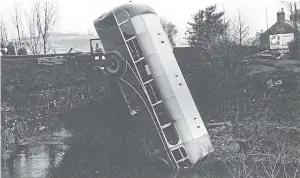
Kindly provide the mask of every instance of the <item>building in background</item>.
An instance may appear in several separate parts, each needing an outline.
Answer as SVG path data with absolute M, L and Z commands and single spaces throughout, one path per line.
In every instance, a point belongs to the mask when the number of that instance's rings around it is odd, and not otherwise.
M 276 38 L 273 36 L 276 35 L 284 38 L 286 37 L 284 36 L 289 37 L 285 39 L 291 39 L 291 33 L 293 33 L 293 34 L 297 32 L 300 36 L 300 23 L 297 23 L 298 32 L 297 30 L 296 29 L 293 20 L 294 17 L 291 15 L 289 20 L 286 20 L 285 15 L 283 8 L 282 7 L 281 11 L 277 12 L 277 22 L 268 29 L 263 33 L 260 36 L 260 49 L 271 49 L 270 42 L 270 37 Z M 285 46 L 287 45 L 282 45 Z
M 251 46 L 258 47 L 259 49 L 260 43 L 260 35 L 264 32 L 262 31 L 260 32 L 256 32 L 256 34 L 252 37 L 245 41 L 245 45 L 247 46 Z
M 260 37 L 263 32 L 262 30 L 261 32 L 257 32 L 255 36 L 253 41 L 252 42 L 252 46 L 259 47 L 260 47 L 261 41 L 260 42 Z

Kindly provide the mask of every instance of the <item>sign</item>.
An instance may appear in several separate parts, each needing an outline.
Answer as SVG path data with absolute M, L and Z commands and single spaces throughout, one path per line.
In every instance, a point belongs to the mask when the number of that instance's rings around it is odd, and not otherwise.
M 293 33 L 289 33 L 287 34 L 278 34 L 270 35 L 270 49 L 288 49 L 288 43 L 294 40 L 294 35 Z
M 65 58 L 64 60 L 62 56 L 57 56 L 55 57 L 50 57 L 38 58 L 38 64 L 50 65 L 59 64 L 63 64 L 66 60 Z

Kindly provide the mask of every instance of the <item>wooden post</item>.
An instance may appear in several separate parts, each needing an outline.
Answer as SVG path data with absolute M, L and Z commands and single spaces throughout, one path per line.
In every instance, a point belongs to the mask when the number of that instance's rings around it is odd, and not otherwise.
M 297 60 L 298 58 L 299 60 L 299 50 L 298 52 L 299 48 L 299 39 L 298 37 L 299 31 L 297 23 L 298 19 L 298 14 L 297 5 L 295 1 L 294 3 L 294 14 L 295 12 L 294 17 L 295 33 L 295 49 L 296 47 L 295 51 L 296 55 L 295 55 Z

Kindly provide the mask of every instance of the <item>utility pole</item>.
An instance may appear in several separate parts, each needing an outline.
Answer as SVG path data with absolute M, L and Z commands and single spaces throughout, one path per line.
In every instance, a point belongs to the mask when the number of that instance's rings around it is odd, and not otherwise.
M 228 29 L 226 22 L 226 20 L 225 17 L 226 19 L 225 14 L 226 16 L 224 5 L 222 5 L 223 11 L 224 13 L 223 18 L 225 27 L 224 32 L 224 38 L 227 43 L 227 27 Z
M 268 28 L 268 19 L 267 6 L 266 8 L 266 20 L 267 30 Z
M 299 59 L 299 39 L 298 37 L 299 31 L 297 23 L 298 23 L 298 11 L 296 2 L 294 2 L 294 19 L 295 33 L 294 38 L 295 36 L 295 53 L 296 59 Z
M 239 9 L 238 19 L 239 27 L 239 45 L 241 48 L 242 44 L 242 32 L 243 34 L 242 29 L 242 23 L 240 11 Z

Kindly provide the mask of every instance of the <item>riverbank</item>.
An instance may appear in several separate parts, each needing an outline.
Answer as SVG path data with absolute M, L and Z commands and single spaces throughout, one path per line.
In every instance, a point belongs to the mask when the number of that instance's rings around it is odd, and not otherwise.
M 199 174 L 208 177 L 220 177 L 226 175 L 230 177 L 276 177 L 275 173 L 278 177 L 299 177 L 300 163 L 300 140 L 299 136 L 300 120 L 300 61 L 282 60 L 248 59 L 243 62 L 241 73 L 229 75 L 221 75 L 210 77 L 212 69 L 201 60 L 190 63 L 182 60 L 181 68 L 209 133 L 215 150 L 201 165 Z M 123 165 L 107 154 L 112 148 L 121 149 L 117 139 L 108 136 L 117 120 L 121 126 L 122 119 L 109 112 L 117 103 L 107 100 L 103 101 L 104 97 L 109 95 L 110 88 L 102 75 L 92 70 L 93 63 L 84 62 L 76 59 L 60 66 L 42 66 L 24 61 L 6 61 L 2 66 L 3 76 L 1 106 L 2 125 L 1 134 L 2 149 L 6 152 L 12 151 L 15 144 L 24 145 L 30 145 L 54 140 L 49 139 L 56 131 L 65 126 L 69 130 L 74 130 L 84 136 L 74 140 L 72 149 L 65 158 L 58 174 L 61 177 L 70 177 L 70 175 L 85 177 L 104 172 L 112 163 L 118 170 L 133 174 L 136 165 L 129 165 L 133 168 L 126 168 L 130 156 L 124 157 Z M 63 125 L 59 115 L 69 119 Z M 142 172 L 149 167 L 139 165 Z M 107 146 L 108 141 L 112 141 L 114 146 Z M 107 160 L 116 161 L 108 164 Z M 125 175 L 120 171 L 118 175 Z M 145 177 L 140 175 L 135 177 Z
M 108 94 L 108 86 L 104 76 L 100 75 L 98 71 L 92 70 L 95 65 L 91 56 L 80 56 L 68 59 L 61 64 L 49 65 L 39 64 L 37 59 L 1 60 L 1 120 L 1 149 L 3 152 L 9 149 L 13 145 L 19 143 L 21 139 L 37 136 L 41 134 L 50 134 L 56 131 L 56 129 L 61 127 L 61 122 L 58 118 L 60 114 L 68 112 L 73 109 L 92 101 L 99 101 Z
M 273 112 L 271 108 L 267 107 L 253 115 L 248 117 L 235 123 L 230 121 L 220 122 L 217 120 L 210 120 L 205 123 L 213 144 L 215 150 L 201 165 L 198 171 L 191 173 L 204 177 L 246 177 L 246 175 L 250 175 L 254 177 L 272 177 L 267 175 L 275 168 L 280 178 L 282 174 L 298 176 L 297 170 L 300 166 L 299 161 L 300 145 L 299 134 L 295 128 L 300 126 L 298 120 L 290 120 L 282 118 L 282 123 L 272 119 Z M 57 169 L 45 171 L 54 177 L 108 177 L 114 174 L 116 178 L 125 175 L 132 177 L 150 177 L 144 175 L 150 175 L 154 173 L 146 163 L 138 162 L 125 153 L 114 157 L 110 154 L 111 150 L 120 151 L 121 145 L 116 138 L 111 136 L 112 126 L 118 118 L 111 112 L 106 112 L 116 104 L 108 100 L 92 103 L 86 105 L 75 109 L 62 116 L 66 129 L 74 134 L 68 139 L 60 138 L 56 131 L 50 136 L 45 135 L 47 132 L 40 131 L 35 136 L 20 140 L 19 145 L 22 149 L 37 150 L 41 152 L 41 159 L 49 165 L 48 155 L 52 154 L 48 147 L 52 148 L 59 143 L 70 146 L 68 150 L 66 150 Z M 21 158 L 25 154 L 17 150 L 19 156 L 15 157 L 14 167 L 19 170 L 27 168 L 29 173 L 36 171 L 26 165 L 30 163 L 34 167 L 35 165 L 27 158 L 24 165 Z M 187 177 L 186 173 L 176 178 Z M 71 134 L 63 130 L 67 136 Z M 19 167 L 22 162 L 23 167 Z M 46 152 L 46 159 L 44 153 L 44 152 Z M 29 158 L 34 156 L 29 155 Z
M 6 117 L 7 121 L 10 123 L 1 129 L 1 150 L 2 154 L 8 154 L 13 152 L 16 146 L 16 145 L 25 144 L 29 140 L 34 140 L 36 139 L 50 136 L 59 131 L 63 128 L 63 123 L 56 117 L 46 120 L 39 120 L 31 121 L 33 120 L 28 120 L 25 118 L 16 114 L 10 114 L 12 115 Z

